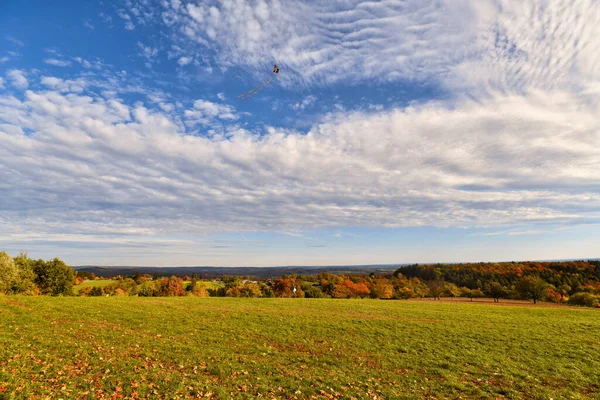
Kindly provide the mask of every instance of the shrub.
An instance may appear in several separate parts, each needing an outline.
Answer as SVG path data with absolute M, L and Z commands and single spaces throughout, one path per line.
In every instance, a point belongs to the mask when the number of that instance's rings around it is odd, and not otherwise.
M 558 292 L 552 289 L 549 289 L 546 296 L 546 300 L 549 302 L 557 303 L 561 302 L 562 298 L 562 295 Z
M 576 293 L 569 298 L 568 303 L 574 305 L 590 307 L 597 307 L 600 301 L 599 297 L 589 293 L 578 292 L 580 293 Z
M 85 287 L 79 290 L 78 295 L 79 296 L 86 297 L 84 296 L 89 296 L 93 288 L 90 286 L 86 287 Z
M 138 286 L 138 296 L 145 297 L 149 297 L 154 296 L 154 284 L 150 281 L 146 281 L 144 282 Z

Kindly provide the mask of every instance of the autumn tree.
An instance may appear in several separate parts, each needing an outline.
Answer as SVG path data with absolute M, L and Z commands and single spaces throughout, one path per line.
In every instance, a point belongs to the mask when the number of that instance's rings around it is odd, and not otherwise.
M 516 283 L 515 288 L 522 298 L 529 299 L 533 299 L 534 304 L 536 304 L 538 300 L 542 300 L 545 298 L 550 285 L 542 279 L 538 277 L 534 276 L 526 276 L 520 280 Z
M 440 299 L 440 297 L 443 293 L 445 285 L 444 284 L 445 282 L 441 279 L 436 279 L 432 281 L 431 281 L 427 284 L 429 291 L 429 295 L 434 299 Z
M 370 296 L 373 298 L 389 299 L 393 297 L 394 293 L 394 289 L 392 284 L 386 279 L 380 279 L 376 279 L 370 289 Z
M 183 288 L 183 280 L 175 276 L 172 276 L 168 278 L 164 277 L 156 282 L 155 295 L 158 296 L 182 296 L 186 294 Z
M 279 297 L 289 298 L 294 297 L 305 297 L 304 292 L 300 286 L 296 281 L 296 279 L 284 278 L 278 278 L 273 281 L 273 290 L 276 296 Z

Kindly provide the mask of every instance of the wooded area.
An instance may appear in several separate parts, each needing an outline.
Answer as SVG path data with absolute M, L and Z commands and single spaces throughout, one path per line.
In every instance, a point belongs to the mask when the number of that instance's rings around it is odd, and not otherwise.
M 339 298 L 406 299 L 430 297 L 436 299 L 443 297 L 492 298 L 498 303 L 502 299 L 517 299 L 563 303 L 592 307 L 598 307 L 600 296 L 600 261 L 478 263 L 410 265 L 401 267 L 389 274 L 336 274 L 325 272 L 313 275 L 285 275 L 275 278 L 258 278 L 250 276 L 222 276 L 216 279 L 203 279 L 197 275 L 178 277 L 155 276 L 137 273 L 129 276 L 118 276 L 97 285 L 82 283 L 95 281 L 101 278 L 89 272 L 75 271 L 58 258 L 47 261 L 30 259 L 24 252 L 13 258 L 3 251 L 0 255 L 0 292 L 7 294 L 100 296 L 185 296 L 313 298 Z

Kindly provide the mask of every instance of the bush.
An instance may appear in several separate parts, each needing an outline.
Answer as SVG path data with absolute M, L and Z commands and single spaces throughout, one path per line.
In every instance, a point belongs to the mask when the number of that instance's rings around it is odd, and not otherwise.
M 93 288 L 90 286 L 86 287 L 85 287 L 79 290 L 78 295 L 79 296 L 86 297 L 84 296 L 89 296 Z
M 587 293 L 580 292 L 576 293 L 569 298 L 568 303 L 574 305 L 590 307 L 597 307 L 600 301 L 600 297 Z
M 562 298 L 562 296 L 559 292 L 555 291 L 557 290 L 549 289 L 547 293 L 546 300 L 546 301 L 550 302 L 557 303 L 561 302 Z
M 145 282 L 144 282 L 138 286 L 138 296 L 145 297 L 150 297 L 154 296 L 154 284 L 151 282 L 147 281 Z

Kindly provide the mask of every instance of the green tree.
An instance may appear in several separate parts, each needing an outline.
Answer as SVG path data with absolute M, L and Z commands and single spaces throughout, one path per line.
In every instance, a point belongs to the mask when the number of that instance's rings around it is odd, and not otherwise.
M 73 291 L 72 292 L 74 281 L 74 272 L 72 268 L 66 265 L 63 261 L 58 258 L 49 261 L 39 260 L 33 261 L 33 271 L 36 275 L 35 282 L 42 294 L 49 294 L 54 296 L 61 295 L 72 295 Z
M 533 299 L 535 305 L 538 300 L 542 300 L 545 298 L 550 285 L 542 279 L 538 277 L 532 276 L 526 276 L 520 280 L 516 283 L 515 288 L 522 298 L 529 299 Z
M 32 268 L 31 261 L 28 257 L 26 253 L 19 253 L 13 260 L 16 267 L 18 271 L 18 276 L 17 280 L 13 285 L 12 291 L 15 293 L 30 294 L 35 293 L 36 289 L 35 280 L 36 276 Z
M 16 266 L 12 257 L 5 252 L 0 252 L 0 293 L 10 293 L 14 285 L 18 278 L 18 270 Z
M 457 285 L 454 284 L 449 282 L 444 282 L 443 290 L 442 292 L 445 296 L 452 297 L 452 298 L 460 296 L 460 290 Z
M 507 295 L 507 289 L 504 287 L 498 282 L 491 282 L 485 286 L 485 293 L 494 299 L 494 302 L 499 302 L 499 300 Z

